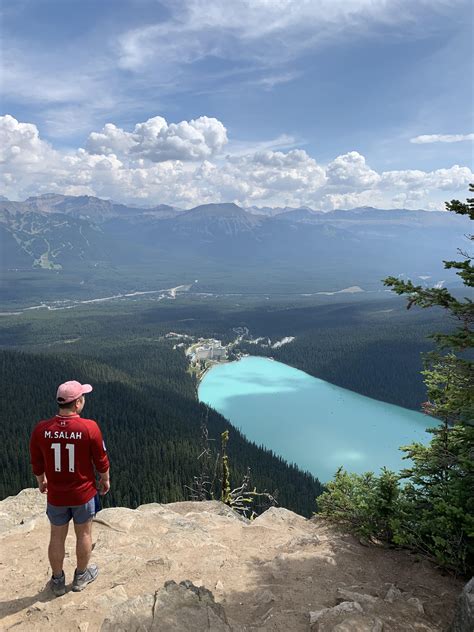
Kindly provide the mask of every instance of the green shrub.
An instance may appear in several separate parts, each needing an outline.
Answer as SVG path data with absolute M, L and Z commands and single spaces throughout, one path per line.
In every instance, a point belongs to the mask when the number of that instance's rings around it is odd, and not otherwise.
M 432 559 L 441 566 L 465 575 L 474 569 L 474 426 L 459 424 L 452 426 L 446 424 L 430 431 L 434 436 L 429 445 L 414 444 L 403 449 L 412 460 L 413 466 L 401 473 L 403 477 L 409 479 L 400 497 L 400 522 L 393 539 L 395 543 L 420 551 Z
M 328 518 L 355 533 L 366 538 L 375 538 L 385 541 L 391 542 L 393 535 L 393 526 L 398 522 L 399 504 L 399 489 L 397 476 L 392 472 L 384 468 L 380 476 L 375 476 L 371 471 L 361 475 L 347 472 L 340 468 L 335 475 L 334 480 L 328 483 L 326 491 L 316 499 L 319 515 Z

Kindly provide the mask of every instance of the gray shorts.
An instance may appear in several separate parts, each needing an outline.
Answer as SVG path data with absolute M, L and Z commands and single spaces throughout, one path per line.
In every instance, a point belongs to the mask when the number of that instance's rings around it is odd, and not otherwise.
M 56 526 L 62 526 L 68 523 L 72 518 L 75 524 L 82 524 L 92 519 L 96 513 L 96 498 L 94 497 L 89 501 L 83 505 L 75 506 L 55 506 L 48 503 L 46 513 L 51 523 Z

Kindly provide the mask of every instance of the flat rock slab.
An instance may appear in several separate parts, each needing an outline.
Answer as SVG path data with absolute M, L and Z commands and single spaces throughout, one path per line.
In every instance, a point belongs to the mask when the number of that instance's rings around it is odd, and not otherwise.
M 152 594 L 148 594 L 128 600 L 115 609 L 111 615 L 107 617 L 101 627 L 101 632 L 188 632 L 192 630 L 196 632 L 231 632 L 224 609 L 221 605 L 216 603 L 211 592 L 204 588 L 195 586 L 192 582 L 182 581 L 179 585 L 173 581 L 165 582 L 164 588 Z

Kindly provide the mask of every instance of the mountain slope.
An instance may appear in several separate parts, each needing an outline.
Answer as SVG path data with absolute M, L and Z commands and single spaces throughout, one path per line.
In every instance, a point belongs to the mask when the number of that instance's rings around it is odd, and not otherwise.
M 31 266 L 46 269 L 59 270 L 65 265 L 77 265 L 78 261 L 110 260 L 111 252 L 108 248 L 101 228 L 97 225 L 88 221 L 63 214 L 51 212 L 47 214 L 35 211 L 18 212 L 0 209 L 0 219 L 2 231 L 10 235 L 9 242 L 10 257 L 15 261 L 20 257 L 23 261 L 28 260 Z M 12 247 L 12 238 L 17 245 L 16 252 Z M 9 259 L 6 263 L 11 266 Z
M 213 238 L 218 239 L 224 237 L 236 237 L 256 231 L 261 224 L 261 220 L 247 212 L 235 204 L 210 204 L 196 207 L 188 211 L 184 212 L 177 218 L 172 228 L 173 232 L 181 237 L 194 237 L 200 236 L 210 240 Z

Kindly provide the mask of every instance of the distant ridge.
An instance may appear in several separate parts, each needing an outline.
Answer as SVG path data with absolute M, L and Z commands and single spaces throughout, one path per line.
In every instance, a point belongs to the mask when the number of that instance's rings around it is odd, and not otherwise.
M 166 218 L 179 213 L 177 209 L 168 205 L 159 205 L 150 208 L 129 206 L 93 196 L 70 196 L 50 193 L 37 196 L 32 196 L 21 202 L 12 202 L 6 199 L 0 201 L 2 209 L 11 211 L 16 213 L 33 212 L 48 214 L 59 213 L 73 217 L 88 220 L 99 223 L 115 217 L 160 216 Z
M 121 293 L 125 288 L 121 282 L 128 274 L 135 279 L 145 276 L 155 279 L 155 270 L 179 284 L 199 279 L 221 279 L 227 288 L 251 284 L 262 288 L 286 278 L 285 287 L 290 292 L 305 279 L 305 291 L 312 293 L 324 288 L 319 284 L 324 275 L 330 277 L 332 287 L 360 286 L 366 289 L 378 287 L 383 274 L 402 274 L 433 277 L 443 282 L 454 275 L 443 271 L 439 253 L 442 248 L 447 260 L 462 244 L 470 219 L 448 212 L 364 207 L 346 210 L 316 211 L 308 207 L 274 209 L 275 213 L 257 214 L 234 203 L 203 204 L 184 211 L 162 203 L 149 208 L 128 206 L 92 196 L 70 196 L 47 194 L 29 198 L 23 202 L 0 201 L 0 237 L 3 247 L 2 270 L 16 274 L 19 269 L 38 268 L 73 274 L 80 284 L 86 277 L 94 282 L 103 274 L 104 282 L 100 289 L 109 288 L 109 281 L 113 276 L 116 289 Z M 16 278 L 11 277 L 11 296 L 17 295 Z M 383 272 L 376 272 L 376 260 L 383 266 Z M 75 291 L 70 283 L 67 290 L 69 296 Z M 400 247 L 405 253 L 401 262 Z
M 301 221 L 318 219 L 322 219 L 325 213 L 321 211 L 315 211 L 305 207 L 297 209 L 293 209 L 289 211 L 285 211 L 275 216 L 275 219 L 279 220 L 288 221 Z
M 5 204 L 9 209 L 22 212 L 31 211 L 46 213 L 58 212 L 91 219 L 102 219 L 106 217 L 125 216 L 155 213 L 162 214 L 167 213 L 179 215 L 193 212 L 195 216 L 215 217 L 220 216 L 235 216 L 243 213 L 261 218 L 278 216 L 282 218 L 305 219 L 316 217 L 370 217 L 379 218 L 388 214 L 399 215 L 426 213 L 432 215 L 441 214 L 446 215 L 448 211 L 429 211 L 422 209 L 410 209 L 398 208 L 384 209 L 367 206 L 348 209 L 337 209 L 325 211 L 313 209 L 307 206 L 295 207 L 243 207 L 231 202 L 211 203 L 200 205 L 183 210 L 179 207 L 166 204 L 157 204 L 152 206 L 123 204 L 111 200 L 88 195 L 78 196 L 65 195 L 54 193 L 47 193 L 36 196 L 31 196 L 23 201 L 11 201 L 6 197 L 0 195 L 0 203 Z
M 182 213 L 181 218 L 205 218 L 236 217 L 248 217 L 250 214 L 234 203 L 221 203 L 217 204 L 209 204 L 197 206 Z

